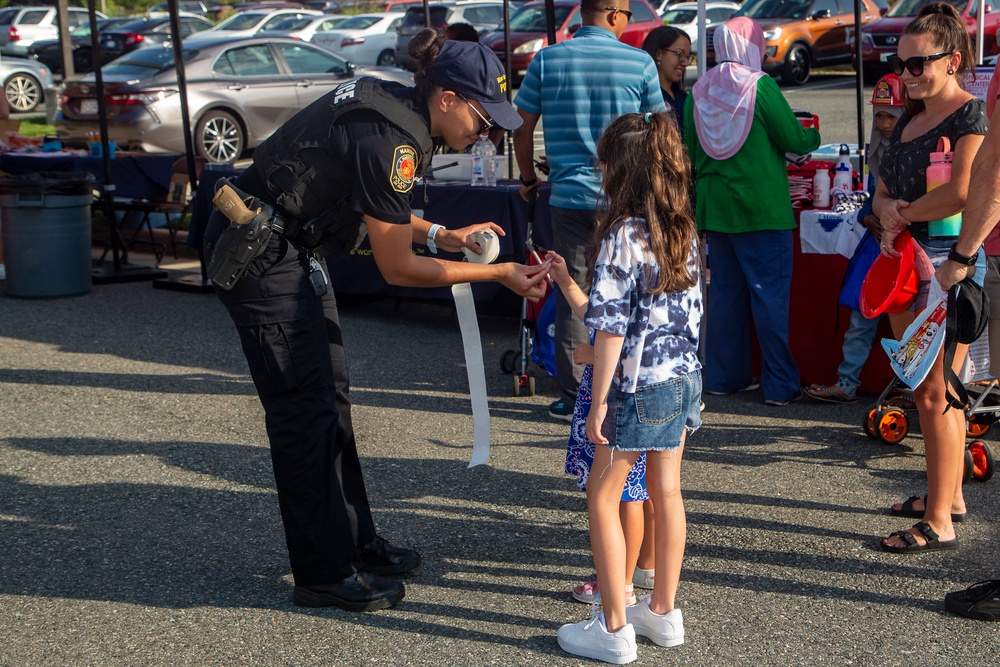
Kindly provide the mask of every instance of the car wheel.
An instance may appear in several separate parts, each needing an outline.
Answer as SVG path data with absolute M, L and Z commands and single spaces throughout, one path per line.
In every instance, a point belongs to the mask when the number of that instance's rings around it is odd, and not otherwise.
M 30 112 L 35 110 L 43 100 L 41 86 L 37 79 L 27 74 L 17 73 L 10 77 L 5 84 L 5 92 L 8 103 L 13 112 Z
M 785 62 L 782 71 L 782 81 L 788 85 L 799 86 L 808 82 L 810 76 L 811 64 L 811 57 L 808 48 L 803 44 L 799 43 L 792 46 L 786 56 Z
M 376 61 L 376 66 L 395 67 L 397 64 L 395 54 L 393 50 L 386 50 L 380 53 Z
M 245 136 L 242 126 L 232 114 L 221 110 L 213 110 L 206 113 L 197 123 L 195 133 L 196 151 L 209 162 L 216 163 L 228 163 L 237 160 L 241 155 L 245 147 Z

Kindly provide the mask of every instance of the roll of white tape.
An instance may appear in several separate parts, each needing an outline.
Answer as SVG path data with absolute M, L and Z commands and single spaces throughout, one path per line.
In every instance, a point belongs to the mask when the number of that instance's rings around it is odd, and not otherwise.
M 470 233 L 470 239 L 480 245 L 484 252 L 480 255 L 467 248 L 463 248 L 463 252 L 469 262 L 486 264 L 491 263 L 497 259 L 499 255 L 499 240 L 497 235 L 493 230 L 488 229 Z

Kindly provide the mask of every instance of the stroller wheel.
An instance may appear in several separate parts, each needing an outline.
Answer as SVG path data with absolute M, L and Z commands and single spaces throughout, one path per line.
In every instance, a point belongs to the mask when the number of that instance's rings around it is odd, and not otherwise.
M 975 414 L 969 416 L 967 424 L 967 437 L 977 438 L 983 436 L 989 431 L 991 424 L 982 422 L 978 420 Z
M 872 407 L 863 417 L 863 421 L 862 426 L 864 431 L 870 438 L 879 439 L 875 424 L 875 419 L 878 411 L 878 407 Z
M 535 396 L 535 376 L 529 372 L 528 379 L 528 396 Z
M 966 449 L 964 453 L 964 468 L 962 480 L 963 484 L 973 479 L 974 473 L 974 459 L 969 449 Z
M 969 444 L 967 453 L 966 462 L 968 464 L 971 458 L 972 478 L 981 481 L 987 481 L 992 477 L 995 465 L 993 454 L 989 446 L 984 442 L 980 440 L 974 440 Z
M 515 368 L 515 363 L 517 356 L 517 351 L 508 348 L 501 356 L 500 361 L 500 367 L 503 372 L 508 374 L 514 372 Z
M 881 441 L 887 444 L 897 444 L 908 434 L 908 421 L 905 413 L 899 408 L 891 407 L 878 413 L 875 418 L 878 437 Z
M 521 376 L 515 373 L 512 377 L 513 377 L 513 396 L 518 397 L 521 393 Z

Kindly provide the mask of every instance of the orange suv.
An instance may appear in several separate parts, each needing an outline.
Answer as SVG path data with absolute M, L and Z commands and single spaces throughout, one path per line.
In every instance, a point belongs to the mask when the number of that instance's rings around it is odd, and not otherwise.
M 854 3 L 850 0 L 748 0 L 733 16 L 745 16 L 755 20 L 763 27 L 767 54 L 763 69 L 773 75 L 780 75 L 782 82 L 788 85 L 801 85 L 807 82 L 814 65 L 832 65 L 852 62 L 852 51 L 847 37 L 853 32 L 854 18 Z M 860 0 L 862 4 L 861 20 L 863 25 L 878 19 L 888 7 L 883 0 Z M 711 67 L 715 62 L 713 32 L 709 32 L 706 52 L 707 62 Z

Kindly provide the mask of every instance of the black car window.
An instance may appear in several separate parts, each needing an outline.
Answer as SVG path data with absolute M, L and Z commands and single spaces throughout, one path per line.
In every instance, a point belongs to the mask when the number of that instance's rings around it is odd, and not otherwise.
M 0 11 L 0 25 L 10 25 L 20 10 L 16 9 L 9 9 Z
M 532 6 L 526 6 L 515 12 L 510 19 L 510 32 L 546 32 L 545 8 L 543 4 Z M 556 5 L 555 10 L 555 23 L 560 26 L 565 20 L 572 8 L 564 5 Z
M 502 6 L 484 6 L 480 7 L 472 7 L 464 9 L 464 15 L 465 21 L 474 25 L 494 27 L 498 26 L 502 21 Z
M 707 10 L 707 17 L 710 24 L 715 24 L 724 22 L 732 16 L 734 10 L 730 8 L 715 8 Z M 689 22 L 694 22 L 693 20 Z
M 629 9 L 634 13 L 630 21 L 634 23 L 653 21 L 663 22 L 656 17 L 648 7 L 647 5 L 637 2 L 635 3 L 629 3 Z
M 816 14 L 823 11 L 828 11 L 831 17 L 836 16 L 840 13 L 837 3 L 837 0 L 816 0 L 812 8 L 812 14 Z
M 280 42 L 272 43 L 284 60 L 292 74 L 317 74 L 326 73 L 347 75 L 349 71 L 346 61 L 326 51 L 303 44 L 291 44 Z
M 228 49 L 218 60 L 214 69 L 215 71 L 236 76 L 266 76 L 279 74 L 278 67 L 266 45 L 261 44 Z
M 402 25 L 407 26 L 425 25 L 425 16 L 423 7 L 412 7 L 408 9 L 403 21 Z M 447 11 L 445 7 L 430 7 L 430 16 L 432 24 L 441 24 L 446 23 Z
M 44 20 L 49 10 L 44 9 L 39 11 L 34 10 L 30 11 L 25 11 L 17 23 L 23 25 L 38 25 Z

